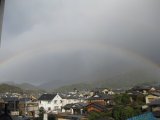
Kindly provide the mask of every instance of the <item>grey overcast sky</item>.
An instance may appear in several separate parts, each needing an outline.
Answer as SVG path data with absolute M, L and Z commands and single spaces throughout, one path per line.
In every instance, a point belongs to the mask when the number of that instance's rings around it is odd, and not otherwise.
M 6 81 L 25 82 L 36 84 L 40 84 L 49 81 L 62 81 L 62 84 L 94 79 L 102 79 L 126 72 L 126 71 L 143 67 L 149 69 L 153 69 L 158 75 L 160 60 L 160 14 L 159 16 L 160 8 L 160 0 L 6 0 L 4 19 L 2 39 L 0 54 L 0 82 Z

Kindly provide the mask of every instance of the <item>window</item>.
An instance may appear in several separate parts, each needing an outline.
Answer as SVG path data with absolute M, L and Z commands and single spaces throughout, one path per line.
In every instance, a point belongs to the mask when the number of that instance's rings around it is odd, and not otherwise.
M 55 106 L 54 109 L 57 110 L 60 108 L 57 106 Z
M 54 100 L 54 104 L 58 103 L 57 102 L 57 100 Z
M 51 109 L 51 107 L 48 107 L 48 111 L 52 110 Z
M 61 103 L 64 101 L 60 100 L 60 104 Z

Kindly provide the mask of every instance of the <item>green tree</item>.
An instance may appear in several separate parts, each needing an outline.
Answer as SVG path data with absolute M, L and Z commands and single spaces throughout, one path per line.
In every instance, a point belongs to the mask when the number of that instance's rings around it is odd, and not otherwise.
M 100 118 L 100 113 L 96 112 L 93 112 L 89 114 L 88 119 L 91 120 L 98 120 L 96 119 Z
M 140 94 L 141 95 L 137 95 L 136 99 L 136 103 L 140 105 L 144 105 L 145 103 L 145 96 Z
M 113 116 L 115 120 L 124 120 L 131 117 L 135 116 L 139 114 L 139 111 L 136 111 L 139 109 L 135 109 L 131 106 L 117 106 L 119 107 L 115 107 L 113 110 Z
M 88 119 L 91 120 L 96 120 L 101 119 L 110 120 L 114 119 L 112 117 L 111 111 L 106 111 L 108 112 L 99 112 L 101 113 L 97 112 L 94 112 L 90 113 Z
M 42 106 L 39 110 L 39 116 L 38 120 L 43 120 L 43 116 L 45 112 L 44 108 Z
M 116 95 L 115 97 L 115 101 L 117 105 L 125 105 L 131 103 L 130 98 L 130 96 L 128 94 L 124 93 L 125 94 Z
M 116 106 L 113 110 L 113 116 L 115 120 L 121 120 L 121 113 L 123 109 L 123 107 L 121 106 Z

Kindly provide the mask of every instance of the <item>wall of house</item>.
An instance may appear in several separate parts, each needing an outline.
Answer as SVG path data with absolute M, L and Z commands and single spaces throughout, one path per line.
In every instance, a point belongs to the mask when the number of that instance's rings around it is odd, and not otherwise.
M 63 104 L 63 101 L 61 97 L 57 94 L 53 100 L 51 102 L 52 108 L 51 106 L 52 111 L 61 111 L 61 108 Z
M 82 102 L 86 102 L 82 99 L 63 99 L 63 103 L 62 106 L 65 106 L 67 104 L 77 103 Z
M 39 108 L 43 107 L 45 111 L 48 111 L 48 108 L 52 106 L 51 105 L 50 102 L 52 101 L 42 100 L 44 101 L 39 101 Z
M 39 108 L 42 107 L 43 107 L 45 111 L 60 111 L 63 104 L 62 98 L 57 94 L 54 98 L 53 100 L 49 101 L 45 100 L 41 101 L 39 101 Z
M 146 104 L 147 104 L 156 99 L 160 98 L 160 97 L 152 95 L 148 95 L 147 97 L 146 95 L 145 101 L 146 99 Z

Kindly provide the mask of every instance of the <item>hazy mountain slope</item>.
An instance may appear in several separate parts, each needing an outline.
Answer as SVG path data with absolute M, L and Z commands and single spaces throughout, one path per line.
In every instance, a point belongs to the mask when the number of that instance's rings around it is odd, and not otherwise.
M 75 88 L 79 90 L 89 90 L 94 88 L 94 86 L 90 84 L 84 83 L 78 83 L 76 84 L 68 85 L 60 87 L 57 89 L 52 90 L 54 89 L 50 90 L 52 91 L 56 92 L 54 91 L 62 92 L 69 91 L 73 91 L 74 87 Z
M 136 70 L 132 71 L 129 71 L 126 73 L 111 77 L 112 78 L 108 78 L 105 80 L 88 81 L 84 83 L 80 83 L 76 84 L 63 86 L 55 90 L 56 91 L 63 91 L 68 90 L 66 91 L 73 90 L 73 88 L 76 88 L 80 90 L 85 89 L 90 89 L 98 87 L 102 87 L 115 88 L 126 88 L 133 87 L 134 85 L 146 83 L 155 83 L 159 82 L 160 78 L 160 77 L 153 73 L 149 71 L 143 70 Z
M 0 84 L 0 93 L 10 92 L 15 93 L 13 92 L 18 93 L 22 93 L 23 91 L 21 88 L 14 86 L 6 84 Z
M 109 78 L 105 80 L 98 80 L 91 83 L 93 86 L 102 87 L 120 88 L 128 87 L 132 87 L 133 85 L 145 83 L 151 83 L 158 82 L 160 79 L 160 77 L 157 76 L 147 71 L 137 70 L 135 71 L 130 71 L 127 73 L 118 75 L 111 78 Z
M 21 83 L 23 84 L 19 84 L 15 85 L 23 89 L 28 90 L 39 90 L 41 89 L 31 84 L 27 83 Z
M 24 90 L 42 90 L 36 86 L 29 83 L 20 83 L 20 84 L 10 81 L 8 81 L 3 84 L 8 84 L 9 85 L 18 87 Z
M 66 81 L 64 80 L 65 81 L 59 80 L 53 80 L 55 81 L 50 81 L 42 84 L 38 86 L 37 87 L 41 89 L 43 89 L 47 91 L 48 91 L 59 88 L 60 87 L 67 85 L 72 85 L 69 83 L 76 84 L 77 82 L 78 81 L 70 82 L 66 82 L 67 80 Z

